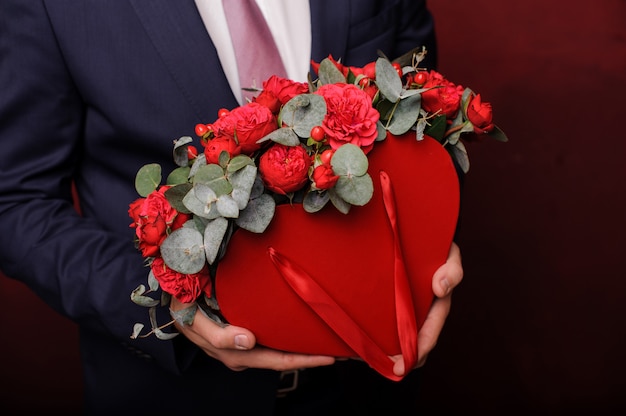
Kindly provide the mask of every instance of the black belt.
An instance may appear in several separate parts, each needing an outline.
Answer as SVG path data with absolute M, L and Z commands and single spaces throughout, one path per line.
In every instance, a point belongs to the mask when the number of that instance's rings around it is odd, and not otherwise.
M 306 380 L 305 369 L 297 369 L 295 370 L 289 370 L 281 372 L 279 378 L 279 382 L 277 392 L 277 397 L 285 397 L 288 393 L 293 391 L 297 389 L 301 382 L 305 382 Z

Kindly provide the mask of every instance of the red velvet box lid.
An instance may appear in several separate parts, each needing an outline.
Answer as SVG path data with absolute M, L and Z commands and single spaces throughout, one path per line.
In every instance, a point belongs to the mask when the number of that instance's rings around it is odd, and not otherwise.
M 240 230 L 233 235 L 226 255 L 219 264 L 216 282 L 216 295 L 224 316 L 230 323 L 250 329 L 262 345 L 286 351 L 347 357 L 359 356 L 309 304 L 298 295 L 287 282 L 270 257 L 270 249 L 303 270 L 354 322 L 387 355 L 401 354 L 397 325 L 396 298 L 394 291 L 394 236 L 384 206 L 379 171 L 385 171 L 391 183 L 396 206 L 399 239 L 410 287 L 417 328 L 423 323 L 432 301 L 432 276 L 436 269 L 445 262 L 455 230 L 459 207 L 459 184 L 457 174 L 449 154 L 439 143 L 428 137 L 418 142 L 413 135 L 390 137 L 376 145 L 369 155 L 369 171 L 374 183 L 374 195 L 369 203 L 361 207 L 353 206 L 347 216 L 329 205 L 316 214 L 306 213 L 299 204 L 278 206 L 273 221 L 264 233 L 256 234 Z

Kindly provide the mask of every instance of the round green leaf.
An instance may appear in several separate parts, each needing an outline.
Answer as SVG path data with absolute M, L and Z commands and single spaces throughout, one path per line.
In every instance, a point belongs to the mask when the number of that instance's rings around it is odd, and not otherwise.
M 281 121 L 286 125 L 292 127 L 297 136 L 301 138 L 308 138 L 313 127 L 321 125 L 326 115 L 327 109 L 325 100 L 322 96 L 315 94 L 302 94 L 294 97 L 285 104 L 281 112 Z
M 222 217 L 231 218 L 237 218 L 239 215 L 239 208 L 237 202 L 229 195 L 222 195 L 217 199 L 216 204 L 217 209 L 219 213 Z
M 168 176 L 166 180 L 166 184 L 170 186 L 178 185 L 188 182 L 189 173 L 190 171 L 190 167 L 187 166 L 183 167 L 179 167 L 173 170 Z
M 166 198 L 172 207 L 179 212 L 187 214 L 191 212 L 184 204 L 183 200 L 185 196 L 192 188 L 192 184 L 186 182 L 179 185 L 176 185 L 166 190 L 164 194 Z
M 420 114 L 421 102 L 421 95 L 417 94 L 401 100 L 396 107 L 388 127 L 389 132 L 395 135 L 402 135 L 411 129 L 415 124 Z
M 189 136 L 183 136 L 174 142 L 173 155 L 174 161 L 178 166 L 182 167 L 187 166 L 189 161 L 187 149 L 189 144 L 194 140 Z
M 161 165 L 154 163 L 142 166 L 137 173 L 135 180 L 135 188 L 139 195 L 143 197 L 147 197 L 151 193 L 157 189 L 162 179 L 162 174 Z
M 320 62 L 320 66 L 318 70 L 318 77 L 321 84 L 345 83 L 346 79 L 343 74 L 329 58 L 326 58 Z
M 248 202 L 251 197 L 251 193 L 257 177 L 257 168 L 253 165 L 246 165 L 245 167 L 231 174 L 228 179 L 232 186 L 232 191 L 231 196 L 237 203 L 239 211 L 243 209 L 247 206 Z
M 218 217 L 207 224 L 204 233 L 204 248 L 208 264 L 213 264 L 218 254 L 225 234 L 228 227 L 228 220 L 222 217 Z
M 384 58 L 378 58 L 375 65 L 376 77 L 376 84 L 383 96 L 388 100 L 394 102 L 400 99 L 403 88 L 401 79 L 390 61 Z
M 202 234 L 193 228 L 183 227 L 172 232 L 163 242 L 160 249 L 164 262 L 172 269 L 181 273 L 188 274 L 198 273 L 204 266 L 206 260 Z
M 362 176 L 341 176 L 337 182 L 334 188 L 338 196 L 340 196 L 343 200 L 352 205 L 362 206 L 369 202 L 373 194 L 373 183 L 369 173 Z
M 269 194 L 262 194 L 261 196 L 250 201 L 246 209 L 241 211 L 239 217 L 234 222 L 242 228 L 255 233 L 263 233 L 270 223 L 275 213 L 275 201 Z
M 306 193 L 303 199 L 303 207 L 306 212 L 310 213 L 314 213 L 319 211 L 327 204 L 330 199 L 329 192 L 324 192 L 312 191 Z
M 367 173 L 368 166 L 369 164 L 366 156 L 359 146 L 351 144 L 344 144 L 335 151 L 331 160 L 331 165 L 336 175 L 343 176 L 361 176 Z
M 211 188 L 217 196 L 232 193 L 232 187 L 225 175 L 224 169 L 218 165 L 213 164 L 209 164 L 198 168 L 193 179 L 193 185 L 202 184 Z

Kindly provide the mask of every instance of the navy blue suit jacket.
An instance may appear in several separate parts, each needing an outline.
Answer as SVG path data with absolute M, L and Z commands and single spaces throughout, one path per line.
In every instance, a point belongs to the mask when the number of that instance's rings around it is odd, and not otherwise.
M 153 338 L 131 341 L 129 337 L 134 322 L 147 322 L 147 310 L 130 302 L 129 293 L 139 284 L 146 282 L 147 270 L 133 244 L 133 230 L 129 227 L 128 204 L 137 198 L 133 184 L 135 172 L 145 163 L 158 162 L 170 171 L 172 140 L 184 135 L 193 135 L 194 124 L 213 122 L 220 107 L 232 108 L 237 105 L 223 72 L 215 50 L 192 0 L 2 0 L 0 14 L 0 141 L 0 267 L 7 275 L 23 281 L 48 304 L 80 325 L 87 408 L 103 412 L 130 407 L 133 400 L 148 408 L 151 402 L 175 402 L 174 408 L 182 412 L 187 404 L 226 409 L 253 404 L 257 415 L 272 408 L 277 377 L 275 372 L 254 370 L 234 372 L 196 352 L 195 347 L 181 337 L 168 342 Z M 393 58 L 416 46 L 427 44 L 431 63 L 435 52 L 432 20 L 422 1 L 414 0 L 311 0 L 312 34 L 312 58 L 318 61 L 330 54 L 350 65 L 362 65 L 376 59 L 378 49 Z M 71 182 L 76 183 L 82 215 L 78 215 L 72 205 Z

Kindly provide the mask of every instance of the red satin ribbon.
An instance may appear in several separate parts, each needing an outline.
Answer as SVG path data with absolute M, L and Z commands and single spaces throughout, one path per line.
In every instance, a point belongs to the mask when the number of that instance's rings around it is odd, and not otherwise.
M 393 366 L 394 362 L 345 311 L 311 276 L 299 266 L 271 247 L 268 250 L 271 259 L 280 274 L 291 287 L 342 339 L 361 358 L 382 375 L 392 380 L 397 381 L 404 378 L 393 374 Z M 410 288 L 399 239 L 395 201 L 390 179 L 386 173 L 381 171 L 380 175 L 384 206 L 391 226 L 394 242 L 394 286 L 397 327 L 401 350 L 405 366 L 408 371 L 414 367 L 417 361 L 417 326 Z

